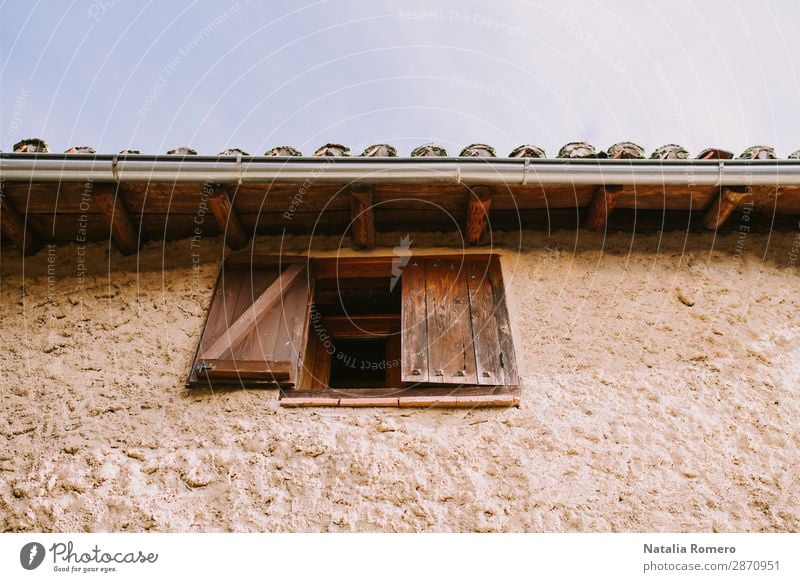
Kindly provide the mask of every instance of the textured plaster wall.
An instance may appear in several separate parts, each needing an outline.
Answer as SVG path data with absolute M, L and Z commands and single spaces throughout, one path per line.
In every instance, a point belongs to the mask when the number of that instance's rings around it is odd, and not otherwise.
M 501 253 L 523 390 L 521 408 L 473 410 L 281 409 L 275 391 L 190 392 L 183 387 L 221 259 L 220 239 L 149 244 L 138 256 L 123 258 L 102 244 L 60 246 L 23 261 L 13 249 L 3 249 L 0 261 L 0 374 L 0 528 L 5 531 L 229 531 L 797 531 L 800 527 L 800 434 L 800 280 L 793 264 L 800 242 L 796 233 L 765 235 L 601 235 L 567 232 L 500 236 L 493 250 Z M 258 240 L 260 250 L 306 251 L 308 240 Z M 411 249 L 435 253 L 451 236 L 417 235 Z M 333 252 L 339 239 L 314 239 L 315 252 Z M 401 235 L 383 235 L 379 254 L 391 253 Z

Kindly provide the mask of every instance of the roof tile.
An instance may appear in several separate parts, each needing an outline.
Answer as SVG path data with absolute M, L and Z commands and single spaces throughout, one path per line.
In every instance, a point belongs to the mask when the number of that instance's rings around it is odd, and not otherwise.
M 545 150 L 537 146 L 525 144 L 517 147 L 509 153 L 508 158 L 546 158 Z
M 411 157 L 447 157 L 447 151 L 443 147 L 436 144 L 424 144 L 411 151 Z
M 466 147 L 460 152 L 459 156 L 464 157 L 496 157 L 495 149 L 491 145 L 475 143 Z
M 388 144 L 375 144 L 365 148 L 361 155 L 363 157 L 397 157 L 397 152 L 396 148 Z
M 346 157 L 350 156 L 350 149 L 342 144 L 328 143 L 316 150 L 314 154 L 315 157 Z
M 558 152 L 557 158 L 618 158 L 641 159 L 647 156 L 642 147 L 632 142 L 620 142 L 611 146 L 605 151 L 598 152 L 591 144 L 579 141 L 567 143 Z M 667 160 L 671 159 L 684 160 L 690 157 L 689 152 L 679 144 L 666 144 L 653 151 L 649 158 Z M 49 145 L 41 138 L 27 138 L 13 145 L 13 153 L 50 153 Z M 754 145 L 742 152 L 737 159 L 779 159 L 773 147 L 763 145 Z M 459 157 L 496 157 L 496 150 L 489 144 L 474 143 L 467 146 L 460 151 Z M 525 144 L 517 147 L 508 154 L 508 158 L 547 158 L 544 149 L 530 144 Z M 397 150 L 393 145 L 383 143 L 370 145 L 359 156 L 366 157 L 398 157 Z M 342 144 L 328 143 L 316 150 L 313 155 L 317 157 L 346 157 L 351 155 L 348 147 Z M 431 143 L 414 148 L 410 153 L 410 157 L 444 157 L 448 155 L 445 147 Z M 731 151 L 715 148 L 703 149 L 695 159 L 731 159 L 735 156 Z M 284 145 L 271 148 L 262 155 L 271 157 L 280 156 L 295 157 L 304 155 L 294 147 Z M 63 152 L 69 154 L 96 154 L 95 149 L 90 146 L 74 146 Z M 167 155 L 198 155 L 197 151 L 190 147 L 183 146 L 169 150 Z M 248 152 L 240 148 L 228 148 L 217 155 L 224 156 L 236 155 L 249 156 Z M 124 155 L 140 154 L 141 150 L 125 149 L 118 153 Z M 800 149 L 787 156 L 787 159 L 800 159 Z
M 197 151 L 190 147 L 182 146 L 183 147 L 178 147 L 168 151 L 167 154 L 170 155 L 197 155 Z

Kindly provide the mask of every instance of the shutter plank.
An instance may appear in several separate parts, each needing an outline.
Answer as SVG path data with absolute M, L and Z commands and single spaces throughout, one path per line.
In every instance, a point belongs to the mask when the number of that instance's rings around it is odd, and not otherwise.
M 490 262 L 489 272 L 494 300 L 499 342 L 506 385 L 512 385 L 517 384 L 517 368 L 514 351 L 509 318 L 505 298 L 505 294 L 499 258 L 493 255 Z
M 488 261 L 483 260 L 470 260 L 467 266 L 467 283 L 469 291 L 470 312 L 476 362 L 477 384 L 484 385 L 500 385 L 504 383 L 504 371 L 501 366 L 497 319 L 495 315 L 495 306 Z
M 309 311 L 309 288 L 306 283 L 295 285 L 287 291 L 276 311 L 279 315 L 276 330 L 276 340 L 274 348 L 274 359 L 278 361 L 289 361 L 293 363 L 290 382 L 294 384 L 297 379 L 297 369 L 300 363 L 300 354 L 304 353 L 305 337 L 304 333 L 306 321 Z
M 227 272 L 223 270 L 220 276 L 215 294 L 212 300 L 208 316 L 199 349 L 201 354 L 221 337 L 227 330 L 231 321 L 235 319 L 236 305 L 240 298 L 240 293 L 246 274 L 242 272 Z M 246 308 L 242 308 L 241 313 Z
M 473 345 L 466 271 L 460 259 L 430 259 L 425 262 L 426 270 L 426 299 L 429 325 L 428 326 L 429 382 L 451 384 L 476 384 L 476 374 L 475 353 Z
M 408 383 L 423 383 L 429 381 L 428 370 L 428 324 L 426 300 L 425 265 L 424 260 L 412 258 L 402 270 L 401 345 L 401 354 L 402 381 Z

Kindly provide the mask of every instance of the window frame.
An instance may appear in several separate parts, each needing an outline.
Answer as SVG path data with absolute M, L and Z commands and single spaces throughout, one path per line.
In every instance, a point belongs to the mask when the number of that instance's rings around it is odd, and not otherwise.
M 287 269 L 292 265 L 306 266 L 308 295 L 296 373 L 292 383 L 253 381 L 245 375 L 226 382 L 217 380 L 205 382 L 198 378 L 198 363 L 203 360 L 200 350 L 203 336 L 198 344 L 187 381 L 187 387 L 278 387 L 280 405 L 288 407 L 326 406 L 377 407 L 440 407 L 519 406 L 520 392 L 514 349 L 499 255 L 494 253 L 422 254 L 411 257 L 379 256 L 320 257 L 301 255 L 268 255 L 241 253 L 229 256 L 222 265 L 214 293 L 216 299 L 227 273 L 236 270 L 251 271 L 279 268 Z M 325 383 L 310 381 L 310 365 L 317 369 L 312 324 L 315 286 L 321 279 L 340 279 L 398 277 L 401 286 L 408 261 L 449 261 L 458 263 L 464 267 L 482 261 L 486 264 L 486 278 L 490 283 L 494 301 L 492 315 L 497 320 L 499 345 L 505 358 L 503 384 L 439 384 L 433 383 L 413 384 L 400 381 L 399 386 L 380 388 L 332 388 L 328 386 L 329 376 Z M 403 345 L 396 340 L 389 340 L 396 331 L 404 338 L 402 313 L 387 319 L 384 313 L 363 317 L 375 319 L 373 332 L 387 336 L 387 360 L 402 365 L 406 358 Z M 203 331 L 205 336 L 214 303 L 212 298 Z M 402 288 L 401 311 L 406 309 L 406 297 Z M 464 317 L 472 317 L 470 304 Z M 477 342 L 472 331 L 471 340 Z

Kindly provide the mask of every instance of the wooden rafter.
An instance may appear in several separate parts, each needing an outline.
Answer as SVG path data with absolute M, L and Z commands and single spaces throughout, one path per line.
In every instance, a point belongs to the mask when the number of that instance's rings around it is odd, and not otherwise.
M 350 228 L 352 243 L 359 248 L 371 248 L 375 246 L 376 233 L 375 232 L 375 224 L 373 208 L 373 192 L 371 186 L 354 186 L 350 188 L 351 198 L 351 223 Z
M 0 229 L 4 235 L 15 243 L 17 247 L 24 256 L 31 256 L 36 254 L 41 248 L 41 243 L 34 234 L 31 225 L 26 223 L 20 215 L 10 204 L 3 193 L 4 189 L 0 185 Z
M 217 360 L 240 344 L 266 314 L 281 298 L 284 292 L 299 279 L 300 275 L 305 272 L 305 268 L 299 265 L 293 264 L 288 267 L 253 303 L 213 344 L 202 353 L 202 360 Z
M 605 228 L 609 216 L 616 206 L 617 198 L 623 189 L 623 186 L 601 186 L 596 187 L 588 213 L 584 223 L 585 227 L 590 230 L 601 230 Z
M 488 224 L 488 214 L 492 204 L 492 199 L 491 190 L 485 186 L 475 186 L 469 194 L 465 230 L 465 239 L 468 244 L 478 244 L 486 229 Z
M 213 189 L 213 193 L 208 197 L 208 204 L 210 209 L 216 220 L 228 247 L 235 250 L 243 248 L 248 244 L 250 239 L 245 230 L 236 211 L 233 207 L 231 197 L 227 189 L 221 185 L 215 185 Z
M 111 237 L 119 250 L 124 255 L 130 255 L 136 253 L 139 248 L 139 238 L 124 203 L 123 198 L 120 194 L 122 186 L 111 184 L 99 183 L 93 185 L 92 190 L 93 199 L 111 232 Z
M 715 230 L 721 226 L 738 206 L 744 198 L 752 194 L 752 188 L 748 187 L 733 188 L 728 187 L 722 189 L 717 197 L 708 208 L 705 213 L 703 220 L 704 226 L 709 229 Z

